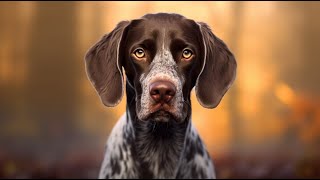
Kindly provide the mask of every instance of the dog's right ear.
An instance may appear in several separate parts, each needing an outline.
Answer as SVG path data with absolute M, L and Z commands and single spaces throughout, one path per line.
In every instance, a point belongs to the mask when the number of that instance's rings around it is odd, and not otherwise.
M 89 49 L 85 56 L 85 63 L 87 75 L 89 79 L 99 95 L 101 100 L 105 106 L 111 107 L 115 106 L 119 104 L 123 96 L 124 86 L 124 82 L 122 70 L 122 57 L 124 53 L 120 52 L 123 48 L 120 48 L 128 27 L 130 23 L 129 21 L 122 21 L 117 25 L 113 31 L 108 34 L 104 35 L 100 40 Z
M 198 76 L 195 89 L 196 95 L 200 103 L 203 107 L 210 108 L 215 108 L 220 102 L 222 98 L 234 82 L 236 76 L 237 64 L 236 59 L 227 46 L 222 40 L 215 36 L 208 25 L 199 21 L 198 25 L 202 36 L 204 49 L 204 61 L 202 71 Z

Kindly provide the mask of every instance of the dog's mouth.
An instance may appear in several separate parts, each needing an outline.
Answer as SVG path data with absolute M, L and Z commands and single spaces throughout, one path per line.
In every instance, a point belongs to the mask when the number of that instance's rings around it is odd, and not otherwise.
M 180 122 L 181 120 L 179 112 L 173 107 L 166 105 L 162 105 L 160 106 L 156 105 L 151 107 L 150 108 L 144 115 L 145 116 L 139 116 L 140 120 L 147 121 L 164 122 L 168 122 L 172 121 L 176 122 Z
M 170 112 L 170 109 L 172 109 L 172 107 L 169 107 L 171 106 L 165 103 L 157 103 L 153 105 L 152 105 L 150 109 L 151 113 L 153 113 L 159 111 L 165 111 Z

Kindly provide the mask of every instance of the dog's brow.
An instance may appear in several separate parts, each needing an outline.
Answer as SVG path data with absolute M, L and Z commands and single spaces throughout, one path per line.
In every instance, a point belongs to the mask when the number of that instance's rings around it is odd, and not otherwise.
M 159 35 L 159 31 L 157 30 L 153 30 L 151 34 L 154 39 L 157 39 L 158 35 Z
M 165 39 L 166 29 L 164 27 L 163 32 L 163 36 L 162 49 L 164 52 L 165 48 Z

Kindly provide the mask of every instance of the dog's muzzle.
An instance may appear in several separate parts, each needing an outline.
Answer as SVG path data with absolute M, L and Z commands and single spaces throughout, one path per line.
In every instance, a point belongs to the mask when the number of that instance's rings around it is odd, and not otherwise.
M 176 89 L 175 85 L 171 82 L 167 80 L 159 80 L 152 82 L 149 87 L 149 93 L 151 98 L 153 102 L 152 104 L 152 108 L 151 113 L 152 111 L 153 116 L 160 116 L 163 118 L 155 118 L 161 121 L 167 121 L 169 117 L 170 112 L 172 109 L 172 104 L 171 102 L 174 97 L 176 94 Z

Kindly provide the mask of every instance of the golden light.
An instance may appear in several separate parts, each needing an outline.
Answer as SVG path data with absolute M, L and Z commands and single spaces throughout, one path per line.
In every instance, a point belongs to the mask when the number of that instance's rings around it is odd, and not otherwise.
M 295 94 L 292 88 L 290 88 L 287 84 L 283 83 L 279 83 L 275 88 L 275 94 L 279 100 L 283 103 L 287 105 L 291 105 L 294 101 L 295 97 Z

